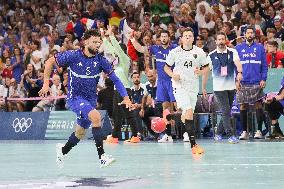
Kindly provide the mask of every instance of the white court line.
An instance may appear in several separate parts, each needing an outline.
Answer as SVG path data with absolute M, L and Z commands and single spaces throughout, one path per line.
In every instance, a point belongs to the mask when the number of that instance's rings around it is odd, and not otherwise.
M 284 164 L 258 164 L 260 163 L 252 164 L 236 164 L 227 163 L 223 164 L 194 164 L 192 165 L 199 166 L 284 166 Z
M 238 159 L 279 159 L 282 158 L 280 159 L 284 158 L 279 156 L 280 157 L 266 157 L 262 156 L 256 157 L 248 157 L 244 156 L 236 157 L 238 156 L 234 156 L 232 157 L 226 157 L 224 158 L 231 159 L 231 158 Z

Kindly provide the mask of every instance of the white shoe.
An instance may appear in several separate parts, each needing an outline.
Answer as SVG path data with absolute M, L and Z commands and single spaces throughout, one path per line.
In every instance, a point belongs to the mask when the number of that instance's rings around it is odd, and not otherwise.
M 183 141 L 185 142 L 189 142 L 190 141 L 189 138 L 188 133 L 186 131 L 183 135 Z
M 62 147 L 65 145 L 61 143 L 57 143 L 56 146 L 56 151 L 57 155 L 56 160 L 57 165 L 61 170 L 64 166 L 64 160 L 66 156 L 67 155 L 63 155 L 62 151 Z
M 244 130 L 239 138 L 239 140 L 248 140 L 249 138 L 249 134 L 245 131 Z
M 263 137 L 262 132 L 259 130 L 257 130 L 254 136 L 255 139 L 262 139 Z
M 168 136 L 166 133 L 159 141 L 158 139 L 158 143 L 173 143 L 173 141 L 172 136 Z
M 110 155 L 104 154 L 101 156 L 100 163 L 100 168 L 103 168 L 108 166 L 114 162 L 115 162 L 115 159 Z

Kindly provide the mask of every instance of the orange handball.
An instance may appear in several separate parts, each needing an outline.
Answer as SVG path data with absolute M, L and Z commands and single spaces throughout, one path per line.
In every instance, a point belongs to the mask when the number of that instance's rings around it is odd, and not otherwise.
M 164 120 L 163 119 L 159 117 L 155 117 L 155 118 L 151 120 L 151 128 L 154 132 L 158 133 L 162 133 L 166 128 L 166 124 Z

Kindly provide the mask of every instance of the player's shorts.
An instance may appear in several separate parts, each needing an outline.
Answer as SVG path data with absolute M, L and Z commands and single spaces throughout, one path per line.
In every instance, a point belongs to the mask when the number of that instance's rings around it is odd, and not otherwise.
M 96 99 L 91 99 L 93 100 L 89 101 L 81 97 L 73 97 L 75 98 L 68 99 L 67 102 L 69 107 L 72 111 L 76 113 L 77 117 L 77 124 L 86 129 L 90 127 L 92 123 L 88 118 L 88 116 L 89 112 L 96 108 Z
M 156 94 L 157 102 L 176 102 L 175 97 L 173 93 L 173 89 L 171 80 L 158 80 L 157 83 L 157 90 Z
M 194 92 L 184 87 L 180 88 L 175 88 L 173 89 L 175 98 L 177 103 L 177 107 L 181 109 L 182 109 L 182 114 L 185 114 L 187 110 L 192 109 L 193 111 L 194 112 L 197 100 L 197 98 L 198 92 Z

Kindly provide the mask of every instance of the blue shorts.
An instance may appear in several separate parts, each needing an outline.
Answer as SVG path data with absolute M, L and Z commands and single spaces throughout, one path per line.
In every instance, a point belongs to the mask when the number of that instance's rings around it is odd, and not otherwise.
M 172 81 L 170 80 L 161 80 L 159 81 L 158 79 L 157 84 L 157 90 L 156 94 L 157 102 L 174 102 L 176 101 L 173 93 Z
M 96 108 L 96 99 L 88 100 L 85 99 L 81 97 L 73 97 L 75 98 L 68 99 L 67 102 L 69 107 L 72 111 L 76 113 L 77 117 L 77 124 L 86 129 L 87 129 L 91 126 L 92 122 L 88 119 L 88 116 L 89 112 Z

